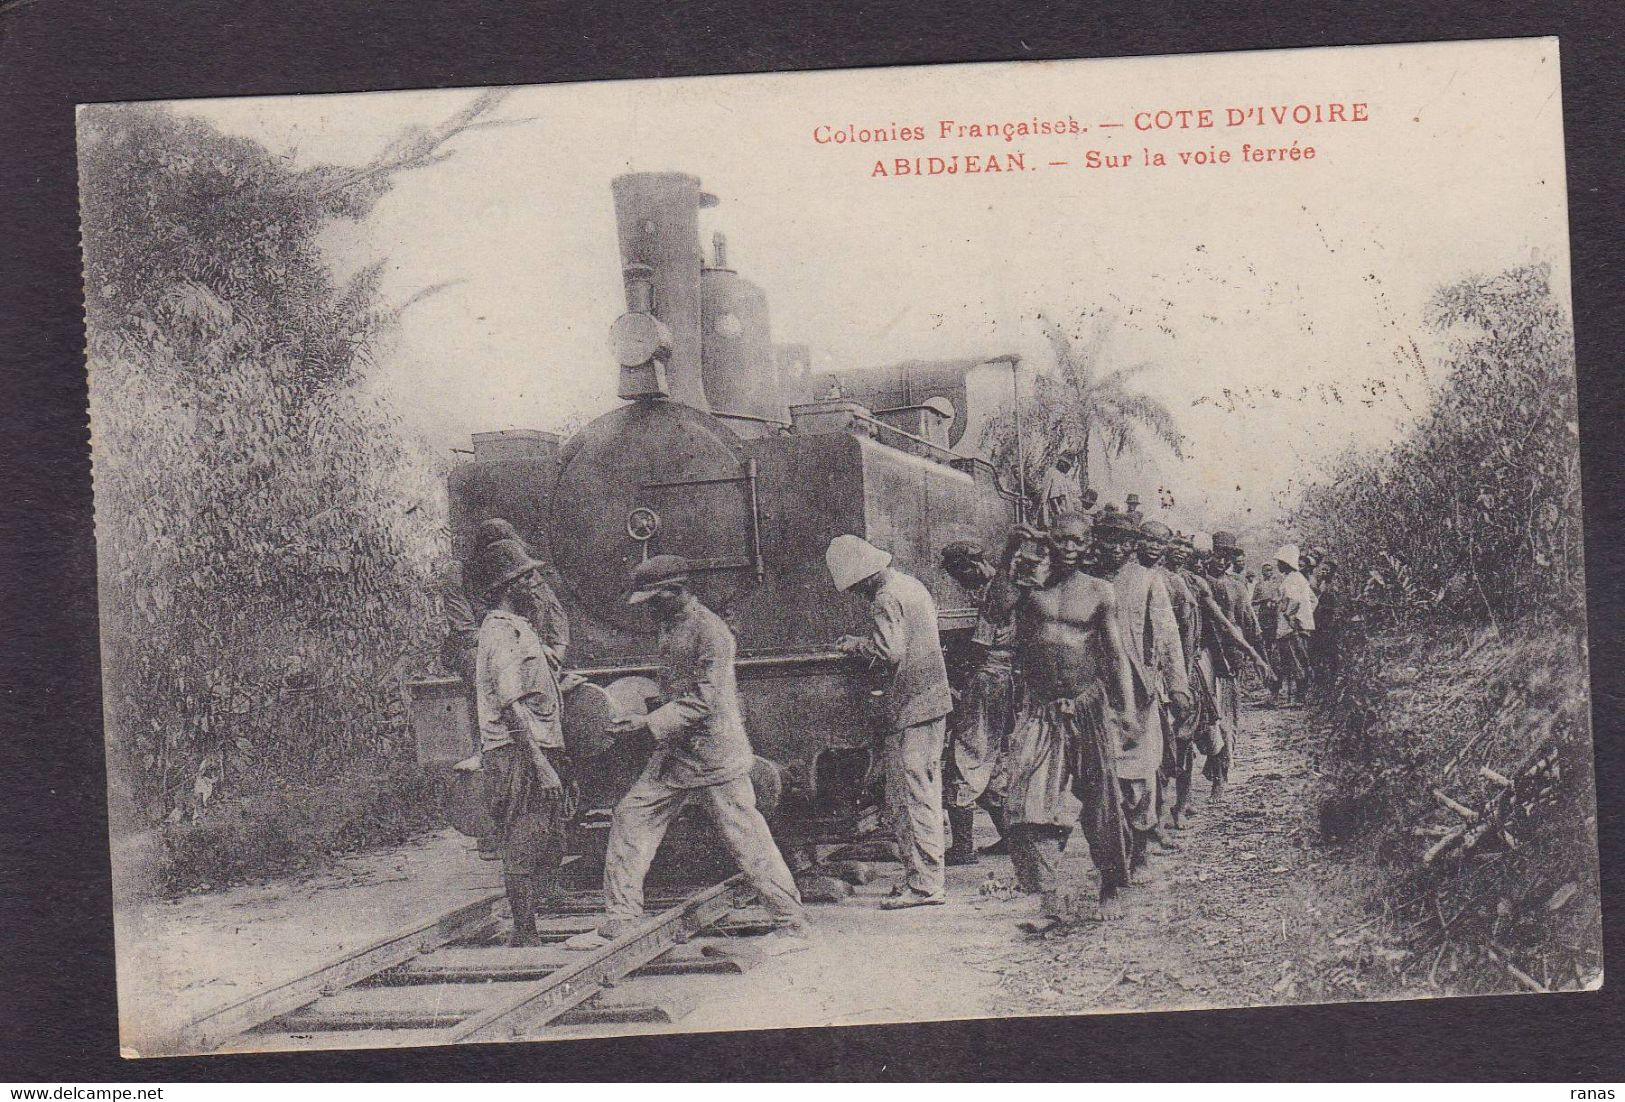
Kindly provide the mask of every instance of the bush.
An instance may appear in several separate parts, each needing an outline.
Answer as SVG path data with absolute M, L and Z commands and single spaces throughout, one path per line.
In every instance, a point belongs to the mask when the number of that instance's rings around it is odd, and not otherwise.
M 1400 989 L 1469 993 L 1587 987 L 1600 977 L 1601 953 L 1584 605 L 1572 333 L 1541 265 L 1445 287 L 1429 303 L 1431 324 L 1454 335 L 1428 414 L 1387 452 L 1349 454 L 1328 477 L 1306 489 L 1294 521 L 1342 568 L 1338 585 L 1347 599 L 1339 626 L 1339 675 L 1316 718 L 1324 751 L 1319 819 L 1324 841 L 1361 844 L 1376 916 L 1337 939 L 1357 947 L 1361 937 L 1382 943 L 1380 977 Z M 1350 990 L 1360 994 L 1362 977 L 1349 972 Z
M 259 145 L 152 105 L 86 107 L 80 118 L 80 163 L 106 716 L 115 786 L 136 821 L 171 823 L 171 882 L 229 874 L 199 867 L 188 854 L 226 850 L 197 840 L 240 821 L 261 824 L 263 838 L 243 850 L 238 872 L 279 864 L 283 840 L 296 848 L 315 835 L 287 815 L 264 817 L 242 801 L 345 778 L 362 803 L 385 777 L 409 801 L 416 789 L 399 770 L 411 754 L 398 689 L 399 673 L 432 655 L 437 629 L 430 570 L 446 543 L 437 461 L 403 434 L 390 404 L 371 386 L 372 354 L 397 314 L 378 305 L 376 266 L 336 282 L 317 239 L 334 221 L 363 218 L 399 171 L 443 157 L 435 150 L 496 102 L 484 95 L 438 130 L 415 131 L 363 169 L 296 168 Z M 205 824 L 205 811 L 228 796 L 235 807 Z M 330 813 L 344 811 L 341 787 Z
M 165 824 L 161 830 L 162 851 L 158 861 L 158 886 L 167 893 L 218 887 L 233 882 L 310 869 L 332 855 L 383 845 L 399 844 L 417 834 L 440 825 L 439 794 L 428 772 L 410 763 L 398 763 L 382 771 L 360 768 L 317 785 L 288 786 L 271 795 L 218 800 L 200 821 Z
M 1381 453 L 1349 453 L 1328 476 L 1306 488 L 1293 520 L 1298 528 L 1331 552 L 1358 608 L 1382 624 L 1414 625 L 1444 617 L 1496 622 L 1531 612 L 1578 612 L 1582 605 L 1583 581 L 1577 414 L 1571 326 L 1551 292 L 1545 264 L 1463 281 L 1438 291 L 1428 307 L 1430 324 L 1454 336 L 1428 413 L 1398 445 Z

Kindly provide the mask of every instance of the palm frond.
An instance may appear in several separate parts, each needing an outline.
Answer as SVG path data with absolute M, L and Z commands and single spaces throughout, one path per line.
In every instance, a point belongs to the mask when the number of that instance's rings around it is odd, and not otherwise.
M 1121 394 L 1113 402 L 1118 420 L 1109 431 L 1120 436 L 1124 442 L 1119 445 L 1119 455 L 1126 447 L 1137 446 L 1135 427 L 1147 430 L 1151 436 L 1166 446 L 1176 458 L 1183 459 L 1185 438 L 1171 412 L 1159 400 L 1143 394 Z

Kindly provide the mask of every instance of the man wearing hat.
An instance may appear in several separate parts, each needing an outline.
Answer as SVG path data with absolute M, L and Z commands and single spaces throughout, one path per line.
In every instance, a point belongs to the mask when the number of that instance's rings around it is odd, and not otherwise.
M 1127 514 L 1106 509 L 1095 518 L 1093 531 L 1099 565 L 1116 591 L 1119 626 L 1135 677 L 1136 691 L 1128 706 L 1128 726 L 1136 738 L 1119 753 L 1116 769 L 1122 792 L 1123 812 L 1132 837 L 1131 869 L 1144 868 L 1147 846 L 1157 828 L 1159 809 L 1159 778 L 1163 762 L 1166 711 L 1175 728 L 1192 706 L 1186 662 L 1167 587 L 1160 575 L 1144 566 L 1135 555 L 1142 536 L 1138 523 Z
M 564 944 L 572 950 L 601 948 L 635 924 L 643 914 L 645 878 L 671 822 L 691 800 L 701 800 L 726 847 L 767 910 L 783 924 L 780 933 L 800 942 L 809 931 L 798 890 L 757 804 L 750 775 L 755 759 L 742 719 L 736 684 L 734 635 L 724 621 L 689 592 L 689 561 L 674 555 L 656 555 L 637 565 L 631 575 L 627 603 L 646 607 L 657 627 L 660 686 L 664 702 L 647 714 L 616 719 L 606 730 L 617 739 L 647 731 L 656 747 L 641 775 L 614 808 L 604 867 L 607 921 L 596 930 L 574 936 Z
M 946 853 L 947 865 L 974 864 L 978 858 L 973 839 L 975 807 L 987 810 L 1000 839 L 988 852 L 1005 852 L 1005 832 L 1002 802 L 1007 744 L 1017 716 L 1013 666 L 1014 622 L 1010 611 L 1016 595 L 1007 578 L 999 574 L 980 545 L 970 541 L 956 541 L 943 548 L 940 561 L 945 572 L 973 596 L 979 613 L 971 638 L 950 649 L 949 675 L 956 702 L 948 720 L 947 751 L 944 764 L 944 796 L 951 837 Z
M 922 582 L 890 566 L 892 556 L 854 535 L 839 535 L 829 543 L 825 562 L 837 590 L 854 592 L 868 601 L 873 627 L 867 636 L 845 636 L 836 643 L 837 650 L 869 659 L 886 677 L 885 785 L 889 814 L 905 870 L 904 881 L 882 907 L 896 909 L 945 903 L 943 818 L 941 772 L 947 717 L 953 706 L 939 634 L 937 608 Z
M 1300 567 L 1299 550 L 1296 544 L 1284 544 L 1276 552 L 1276 569 L 1280 576 L 1280 593 L 1277 613 L 1276 644 L 1280 665 L 1278 672 L 1285 684 L 1285 696 L 1288 703 L 1304 703 L 1308 687 L 1308 639 L 1315 629 L 1316 598 Z
M 508 944 L 517 946 L 538 944 L 534 919 L 546 896 L 559 891 L 569 799 L 566 788 L 569 766 L 565 753 L 558 684 L 530 620 L 536 611 L 535 575 L 541 566 L 518 540 L 500 539 L 486 547 L 484 559 L 485 597 L 490 606 L 480 626 L 474 674 L 480 739 L 480 764 L 491 817 L 497 828 L 497 840 L 514 927 Z
M 1078 510 L 1081 506 L 1081 488 L 1073 452 L 1063 452 L 1054 465 L 1046 470 L 1040 489 L 1040 518 L 1042 526 L 1047 528 L 1061 515 Z
M 538 569 L 535 573 L 533 585 L 536 591 L 535 610 L 531 615 L 532 624 L 555 670 L 561 669 L 570 641 L 570 631 L 567 616 L 556 594 Z M 528 543 L 519 534 L 511 522 L 503 518 L 490 518 L 480 523 L 477 533 L 477 543 L 483 549 L 500 540 L 512 540 L 520 543 L 528 555 L 534 556 Z
M 1145 519 L 1141 507 L 1141 501 L 1137 493 L 1129 493 L 1125 500 L 1125 511 L 1127 516 L 1135 525 L 1139 525 Z

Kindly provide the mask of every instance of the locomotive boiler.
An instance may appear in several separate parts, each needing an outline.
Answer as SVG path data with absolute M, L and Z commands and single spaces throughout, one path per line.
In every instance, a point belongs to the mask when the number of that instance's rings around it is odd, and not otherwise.
M 454 552 L 467 561 L 481 520 L 501 516 L 513 523 L 548 566 L 548 578 L 569 615 L 573 636 L 567 664 L 601 689 L 571 692 L 566 699 L 566 733 L 583 792 L 573 842 L 583 853 L 599 847 L 610 809 L 640 771 L 650 747 L 616 743 L 604 736 L 606 695 L 615 708 L 643 710 L 655 690 L 654 635 L 640 610 L 623 601 L 628 571 L 650 554 L 675 553 L 692 561 L 697 597 L 726 618 L 737 635 L 739 683 L 746 725 L 756 754 L 758 800 L 784 847 L 855 838 L 878 823 L 881 709 L 871 671 L 831 650 L 835 638 L 868 629 L 862 601 L 834 589 L 824 567 L 825 547 L 835 535 L 853 533 L 893 553 L 895 566 L 920 578 L 936 598 L 946 639 L 975 624 L 968 597 L 937 566 L 942 546 L 963 538 L 998 546 L 1017 517 L 1019 496 L 1001 487 L 989 462 L 963 450 L 978 395 L 977 372 L 1009 380 L 1013 355 L 814 377 L 772 340 L 767 296 L 730 266 L 720 234 L 709 264 L 702 255 L 698 212 L 717 203 L 693 175 L 638 172 L 611 183 L 627 309 L 609 329 L 623 403 L 566 440 L 534 430 L 475 434 L 472 459 L 450 473 L 448 488 Z M 442 677 L 412 683 L 414 718 L 425 760 L 467 755 L 470 735 L 460 683 Z

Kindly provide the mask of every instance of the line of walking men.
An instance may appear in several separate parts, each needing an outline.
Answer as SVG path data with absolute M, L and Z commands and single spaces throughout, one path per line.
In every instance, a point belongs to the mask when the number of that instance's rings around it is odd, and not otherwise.
M 944 802 L 953 837 L 943 864 L 976 862 L 972 837 L 975 807 L 986 809 L 1001 838 L 985 852 L 1009 852 L 1021 891 L 1039 896 L 1039 916 L 1022 927 L 1039 935 L 1082 916 L 1109 920 L 1120 913 L 1122 891 L 1148 872 L 1148 854 L 1173 848 L 1167 831 L 1182 829 L 1198 811 L 1192 797 L 1196 756 L 1201 754 L 1212 806 L 1223 800 L 1240 737 L 1240 679 L 1250 666 L 1273 694 L 1284 677 L 1290 695 L 1304 692 L 1316 597 L 1302 573 L 1296 546 L 1281 546 L 1272 567 L 1281 574 L 1268 594 L 1269 630 L 1259 622 L 1241 548 L 1231 532 L 1177 536 L 1163 523 L 1109 505 L 1092 517 L 1077 511 L 1050 514 L 1048 528 L 1018 527 L 996 562 L 978 545 L 961 541 L 942 549 L 942 567 L 978 602 L 978 624 L 954 669 L 955 705 L 947 729 Z M 1097 907 L 1081 916 L 1061 876 L 1061 856 L 1075 830 L 1083 835 L 1101 879 Z M 929 811 L 908 821 L 929 821 Z
M 1146 868 L 1149 846 L 1168 846 L 1162 827 L 1180 828 L 1191 815 L 1195 755 L 1202 752 L 1214 802 L 1223 796 L 1239 731 L 1238 673 L 1250 662 L 1273 684 L 1238 547 L 1226 532 L 1180 540 L 1163 524 L 1108 507 L 1095 516 L 1063 513 L 1045 530 L 1017 527 L 996 563 L 977 545 L 956 542 L 943 550 L 943 566 L 978 602 L 977 626 L 950 680 L 934 602 L 922 582 L 893 567 L 890 554 L 853 535 L 837 536 L 825 552 L 832 583 L 867 600 L 871 630 L 835 644 L 879 669 L 885 684 L 884 778 L 888 816 L 905 872 L 883 908 L 902 909 L 945 902 L 945 864 L 974 861 L 974 806 L 990 813 L 1023 890 L 1040 896 L 1040 917 L 1027 928 L 1040 934 L 1075 917 L 1060 878 L 1060 857 L 1075 827 L 1083 833 L 1100 876 L 1098 918 L 1117 914 L 1120 894 Z M 615 720 L 608 734 L 651 736 L 656 748 L 639 778 L 614 809 L 605 863 L 606 922 L 566 943 L 570 949 L 596 949 L 636 925 L 643 913 L 643 882 L 668 827 L 687 803 L 700 801 L 741 871 L 782 926 L 769 951 L 800 949 L 812 933 L 797 888 L 757 806 L 749 774 L 754 759 L 738 703 L 732 631 L 690 591 L 688 562 L 662 554 L 635 567 L 626 600 L 647 609 L 657 633 L 662 703 L 649 714 Z M 514 920 L 512 945 L 536 943 L 535 915 L 560 895 L 565 825 L 573 811 L 574 785 L 562 730 L 562 697 L 581 680 L 562 671 L 569 625 L 536 560 L 510 524 L 496 519 L 482 527 L 476 591 L 487 611 L 451 599 L 447 661 L 472 684 L 481 751 L 468 765 L 481 770 Z M 1304 599 L 1295 547 L 1276 555 L 1283 577 L 1275 652 L 1296 657 L 1312 624 L 1313 594 Z

